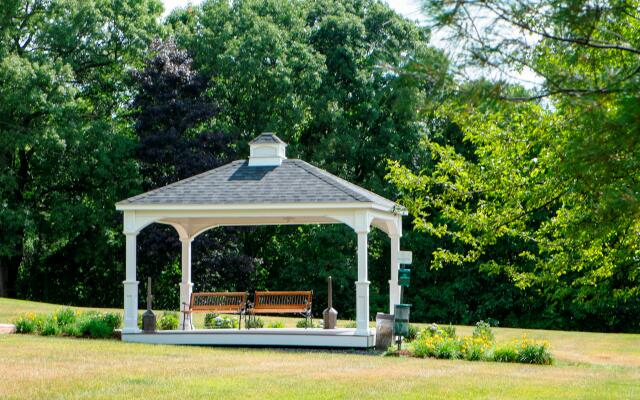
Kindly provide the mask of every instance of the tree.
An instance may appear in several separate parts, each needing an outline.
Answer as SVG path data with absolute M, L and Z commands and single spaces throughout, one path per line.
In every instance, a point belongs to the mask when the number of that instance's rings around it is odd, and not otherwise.
M 210 122 L 219 112 L 219 108 L 214 101 L 206 97 L 208 82 L 202 75 L 192 69 L 192 61 L 187 51 L 177 48 L 172 38 L 163 41 L 157 40 L 151 46 L 152 56 L 146 60 L 144 68 L 133 73 L 137 88 L 137 94 L 133 102 L 135 131 L 139 138 L 136 154 L 143 179 L 143 190 L 151 190 L 178 181 L 217 167 L 233 159 L 235 153 L 231 145 L 233 136 L 211 129 Z M 245 290 L 249 283 L 249 278 L 254 269 L 255 260 L 243 254 L 233 229 L 217 229 L 198 236 L 194 242 L 193 273 L 196 290 L 205 291 L 234 289 Z M 180 281 L 179 257 L 180 246 L 176 232 L 172 228 L 153 225 L 140 234 L 140 253 L 139 272 L 141 276 L 153 276 L 156 281 L 157 306 L 172 309 L 179 303 L 177 286 Z
M 0 99 L 3 119 L 0 123 L 0 205 L 0 294 L 80 304 L 112 304 L 119 302 L 110 295 L 112 289 L 103 281 L 118 283 L 111 276 L 123 268 L 116 254 L 122 243 L 119 224 L 113 203 L 128 194 L 135 185 L 135 169 L 130 160 L 132 146 L 126 126 L 117 117 L 123 105 L 127 68 L 136 63 L 150 36 L 159 30 L 156 21 L 162 7 L 155 1 L 125 2 L 93 1 L 4 1 L 0 17 Z
M 414 150 L 426 130 L 416 111 L 427 97 L 438 92 L 445 78 L 446 57 L 427 46 L 429 32 L 402 18 L 382 2 L 370 0 L 338 1 L 207 1 L 198 7 L 188 7 L 170 14 L 168 21 L 178 40 L 193 56 L 195 69 L 209 78 L 211 95 L 222 109 L 212 122 L 219 129 L 237 134 L 238 156 L 247 155 L 249 140 L 261 131 L 274 131 L 288 143 L 287 154 L 288 158 L 303 158 L 344 178 L 392 198 L 396 195 L 384 181 L 386 158 L 393 157 L 408 162 L 419 162 L 426 153 Z M 356 235 L 340 226 L 261 228 L 243 236 L 243 246 L 265 262 L 256 273 L 256 285 L 263 288 L 287 289 L 289 284 L 302 288 L 301 277 L 306 277 L 306 286 L 315 290 L 321 303 L 315 309 L 320 312 L 325 298 L 326 275 L 334 274 L 339 309 L 348 313 L 352 307 L 355 241 L 347 239 Z M 389 253 L 386 235 L 373 231 L 370 241 L 370 275 L 373 280 L 371 299 L 376 308 L 386 308 L 389 273 Z M 425 71 L 424 64 L 428 64 L 433 81 L 426 82 L 411 75 Z M 336 249 L 336 253 L 319 252 L 321 245 Z M 294 253 L 288 257 L 275 249 Z M 348 270 L 338 274 L 340 267 Z
M 450 145 L 427 140 L 422 144 L 431 152 L 435 168 L 430 171 L 409 170 L 394 162 L 390 166 L 390 179 L 403 190 L 419 229 L 447 241 L 434 254 L 432 266 L 473 265 L 496 276 L 505 275 L 521 290 L 544 300 L 537 325 L 596 330 L 637 330 L 640 305 L 638 252 L 640 147 L 638 139 L 638 61 L 636 52 L 638 21 L 637 5 L 630 3 L 595 4 L 587 2 L 540 2 L 534 7 L 527 3 L 483 2 L 429 2 L 426 7 L 433 20 L 449 28 L 462 47 L 460 71 L 468 71 L 469 66 L 512 72 L 528 68 L 540 77 L 542 84 L 525 90 L 503 81 L 463 83 L 438 112 L 461 127 L 466 141 L 475 147 L 473 160 Z

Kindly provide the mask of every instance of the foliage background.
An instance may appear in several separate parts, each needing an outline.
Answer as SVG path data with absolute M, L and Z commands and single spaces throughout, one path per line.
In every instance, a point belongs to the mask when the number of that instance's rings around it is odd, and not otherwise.
M 627 37 L 625 47 L 638 50 L 638 21 L 626 16 L 634 6 L 602 7 L 597 15 L 588 3 L 548 4 L 554 15 L 535 15 L 536 10 L 492 2 L 481 3 L 502 11 L 500 21 L 574 40 L 568 46 L 549 36 L 533 45 L 514 38 L 495 47 L 493 32 L 477 41 L 463 11 L 476 3 L 425 2 L 434 27 L 445 26 L 455 33 L 464 57 L 454 62 L 430 44 L 431 30 L 402 18 L 379 0 L 277 0 L 209 1 L 172 12 L 163 21 L 158 1 L 6 0 L 0 12 L 0 294 L 59 303 L 92 306 L 120 306 L 124 265 L 120 215 L 112 205 L 119 200 L 248 155 L 247 142 L 262 131 L 274 131 L 288 143 L 288 157 L 303 159 L 384 196 L 402 201 L 412 213 L 405 221 L 402 248 L 414 251 L 412 286 L 405 292 L 415 320 L 465 324 L 492 317 L 502 325 L 614 331 L 640 331 L 638 216 L 638 104 L 637 51 L 596 48 L 583 41 L 585 23 L 593 28 L 595 44 Z M 354 317 L 355 235 L 343 226 L 216 228 L 194 240 L 194 290 L 314 289 L 316 313 L 326 307 L 326 276 L 334 277 L 334 303 L 342 317 Z M 152 226 L 139 234 L 139 277 L 153 277 L 158 308 L 177 309 L 180 277 L 178 236 L 169 228 Z M 374 230 L 370 236 L 371 311 L 388 307 L 389 243 L 384 234 Z M 501 81 L 460 75 L 468 66 L 532 68 L 546 80 L 538 92 Z

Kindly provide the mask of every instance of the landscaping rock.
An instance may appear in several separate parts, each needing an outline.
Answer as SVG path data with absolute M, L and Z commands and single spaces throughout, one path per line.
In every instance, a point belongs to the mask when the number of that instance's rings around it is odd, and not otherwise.
M 15 325 L 11 324 L 0 324 L 0 334 L 11 334 L 16 333 L 16 329 Z

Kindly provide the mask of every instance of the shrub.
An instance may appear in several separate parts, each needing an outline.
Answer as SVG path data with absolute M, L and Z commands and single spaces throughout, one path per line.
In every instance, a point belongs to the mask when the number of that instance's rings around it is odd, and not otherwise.
M 530 364 L 540 364 L 547 365 L 551 364 L 553 360 L 549 350 L 547 342 L 541 342 L 527 339 L 524 335 L 522 340 L 516 344 L 516 348 L 518 351 L 518 362 Z
M 494 350 L 493 359 L 499 362 L 514 362 L 532 364 L 537 364 L 548 365 L 553 363 L 553 359 L 550 353 L 548 343 L 545 341 L 537 341 L 528 339 L 524 335 L 521 340 L 515 339 L 510 343 L 499 346 Z
M 36 325 L 35 316 L 33 313 L 29 313 L 22 316 L 13 321 L 16 328 L 16 332 L 24 334 L 32 333 L 36 331 Z
M 481 321 L 476 326 L 472 336 L 467 336 L 460 339 L 455 333 L 455 328 L 451 326 L 441 329 L 436 324 L 432 324 L 426 329 L 419 332 L 415 340 L 409 344 L 408 350 L 410 355 L 417 357 L 431 357 L 447 359 L 463 358 L 470 361 L 482 360 L 504 362 L 514 362 L 536 364 L 550 364 L 554 362 L 549 350 L 549 343 L 526 339 L 524 335 L 521 340 L 516 339 L 511 343 L 499 346 L 495 346 L 493 333 L 488 323 Z
M 514 362 L 512 363 L 518 362 L 518 352 L 514 345 L 506 344 L 507 345 L 498 346 L 494 349 L 493 356 L 494 361 L 501 362 Z
M 415 340 L 410 344 L 409 351 L 412 354 L 417 357 L 431 357 L 447 359 L 455 359 L 460 358 L 461 352 L 461 345 L 459 339 L 456 337 L 449 337 L 440 330 L 426 329 L 418 334 Z
M 443 333 L 447 335 L 445 336 L 452 337 L 456 337 L 457 335 L 455 326 L 454 326 L 451 324 L 449 324 L 449 325 L 442 328 Z
M 58 309 L 54 314 L 54 317 L 56 320 L 59 327 L 62 327 L 74 323 L 76 319 L 76 313 L 73 309 L 69 308 Z
M 405 338 L 406 340 L 411 341 L 415 340 L 420 330 L 421 329 L 412 324 L 409 324 L 408 329 L 408 333 L 406 337 Z
M 78 337 L 88 336 L 98 338 L 103 338 L 110 337 L 113 333 L 114 329 L 120 326 L 121 322 L 121 316 L 117 313 L 102 313 L 94 311 L 82 312 L 76 312 L 69 308 L 58 310 L 51 314 L 36 314 L 30 313 L 20 317 L 15 322 L 17 332 L 22 333 L 27 333 L 36 332 L 42 336 L 63 335 Z
M 264 326 L 264 321 L 260 318 L 248 318 L 246 322 L 246 328 L 263 328 Z
M 229 316 L 222 316 L 215 313 L 207 313 L 205 316 L 205 328 L 210 329 L 228 329 L 237 327 L 237 320 Z
M 78 337 L 87 336 L 94 338 L 105 338 L 113 336 L 114 326 L 120 326 L 120 315 L 113 313 L 105 313 L 105 314 L 94 311 L 87 312 L 78 314 L 76 318 L 76 327 L 70 327 L 64 330 L 65 331 Z
M 489 323 L 481 320 L 476 323 L 472 334 L 474 338 L 479 338 L 484 339 L 490 342 L 494 342 L 495 338 L 494 334 Z
M 118 329 L 121 325 L 122 321 L 122 317 L 121 314 L 117 313 L 104 313 L 103 316 L 104 321 L 110 326 L 112 330 Z
M 313 321 L 309 319 L 302 319 L 297 321 L 296 326 L 298 328 L 313 328 L 318 327 L 318 325 L 313 323 Z
M 96 312 L 89 312 L 82 315 L 78 320 L 78 327 L 76 332 L 83 336 L 88 336 L 94 338 L 105 338 L 111 336 L 113 333 L 113 329 L 104 319 L 102 315 Z
M 279 321 L 276 321 L 269 323 L 267 327 L 270 328 L 283 328 L 285 327 L 283 322 Z
M 441 335 L 443 331 L 442 331 L 436 323 L 432 323 L 426 328 L 426 332 L 431 336 L 436 335 Z
M 42 336 L 54 336 L 59 334 L 60 332 L 60 328 L 55 317 L 56 316 L 51 316 L 45 320 L 39 332 Z
M 460 350 L 462 358 L 471 361 L 487 360 L 491 360 L 493 356 L 492 354 L 493 344 L 482 338 L 472 337 L 467 337 L 463 338 Z
M 158 321 L 158 330 L 178 330 L 179 320 L 177 313 L 173 312 L 164 312 Z
M 82 337 L 84 335 L 83 334 L 80 327 L 78 322 L 75 322 L 70 324 L 64 325 L 61 329 L 61 333 L 68 336 L 78 337 Z

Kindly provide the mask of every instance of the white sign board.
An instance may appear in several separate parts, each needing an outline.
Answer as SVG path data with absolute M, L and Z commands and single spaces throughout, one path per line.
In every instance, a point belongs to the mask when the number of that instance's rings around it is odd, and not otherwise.
M 410 251 L 400 251 L 398 257 L 399 264 L 403 264 L 407 265 L 412 264 L 412 252 Z

